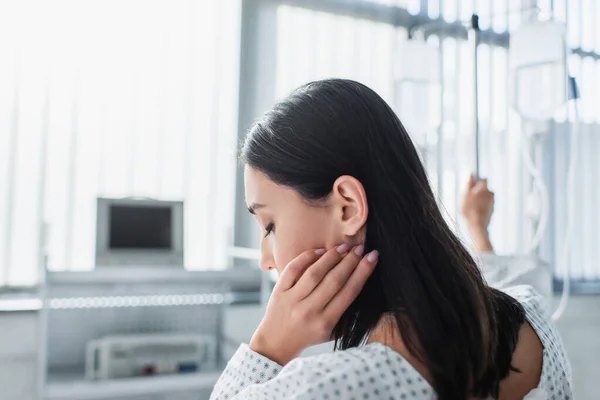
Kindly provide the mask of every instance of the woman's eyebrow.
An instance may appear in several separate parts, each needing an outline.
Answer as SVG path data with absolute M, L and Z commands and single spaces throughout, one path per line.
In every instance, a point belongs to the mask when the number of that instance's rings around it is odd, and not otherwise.
M 248 210 L 251 214 L 255 214 L 255 211 L 262 208 L 267 207 L 263 204 L 255 203 L 253 203 L 248 206 Z

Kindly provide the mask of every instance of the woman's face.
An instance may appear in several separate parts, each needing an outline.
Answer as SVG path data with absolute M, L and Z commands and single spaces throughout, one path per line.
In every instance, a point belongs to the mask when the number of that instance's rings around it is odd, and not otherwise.
M 335 240 L 335 234 L 330 223 L 331 208 L 326 203 L 319 207 L 311 205 L 294 190 L 288 187 L 278 185 L 261 172 L 247 166 L 244 173 L 246 189 L 246 203 L 260 225 L 262 232 L 260 247 L 261 256 L 260 267 L 265 270 L 275 269 L 280 274 L 288 263 L 305 251 L 312 249 L 329 248 L 336 245 Z
M 288 263 L 305 251 L 313 249 L 330 248 L 342 243 L 347 239 L 337 222 L 339 218 L 337 205 L 333 196 L 317 205 L 311 205 L 298 193 L 289 187 L 278 185 L 261 172 L 250 167 L 246 166 L 245 171 L 245 195 L 248 208 L 254 215 L 261 227 L 262 234 L 261 245 L 261 258 L 260 265 L 262 269 L 269 270 L 276 269 L 280 274 Z

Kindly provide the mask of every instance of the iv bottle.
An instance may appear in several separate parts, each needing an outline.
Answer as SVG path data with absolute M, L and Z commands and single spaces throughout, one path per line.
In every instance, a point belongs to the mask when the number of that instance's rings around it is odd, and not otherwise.
M 397 114 L 416 145 L 424 148 L 427 144 L 428 133 L 435 132 L 441 122 L 441 87 L 439 49 L 419 39 L 411 39 L 404 44 L 403 51 L 398 55 L 396 75 L 395 100 Z
M 519 115 L 526 120 L 533 121 L 542 121 L 551 119 L 555 113 L 567 100 L 567 75 L 566 44 L 564 34 L 564 26 L 558 23 L 549 21 L 533 21 L 525 22 L 510 35 L 509 57 L 511 80 L 511 90 L 512 106 Z

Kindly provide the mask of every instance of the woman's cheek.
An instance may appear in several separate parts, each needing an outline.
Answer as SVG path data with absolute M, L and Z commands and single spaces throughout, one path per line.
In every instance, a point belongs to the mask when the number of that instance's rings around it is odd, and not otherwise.
M 280 243 L 276 244 L 276 239 L 274 239 L 272 246 L 273 250 L 273 254 L 277 269 L 280 274 L 282 273 L 286 266 L 306 250 L 309 249 L 302 249 L 294 243 Z
M 306 251 L 313 250 L 325 247 L 329 249 L 340 243 L 334 243 L 331 239 L 328 227 L 323 225 L 322 220 L 317 219 L 313 214 L 297 220 L 292 224 L 281 224 L 277 227 L 277 231 L 271 238 L 271 247 L 277 270 L 281 273 L 290 262 Z M 330 241 L 332 246 L 327 246 Z
M 286 266 L 293 260 L 293 257 L 288 256 L 285 248 L 284 244 L 277 245 L 277 241 L 274 237 L 271 244 L 273 253 L 273 258 L 276 265 L 276 268 L 279 274 L 280 274 L 284 271 Z

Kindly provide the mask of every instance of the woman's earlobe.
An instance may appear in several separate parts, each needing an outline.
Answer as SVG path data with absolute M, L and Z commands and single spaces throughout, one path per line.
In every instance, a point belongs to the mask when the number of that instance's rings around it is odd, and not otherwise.
M 358 231 L 353 235 L 354 242 L 359 243 L 365 243 L 366 239 L 366 229 L 367 231 L 366 223 L 361 227 L 360 227 Z

